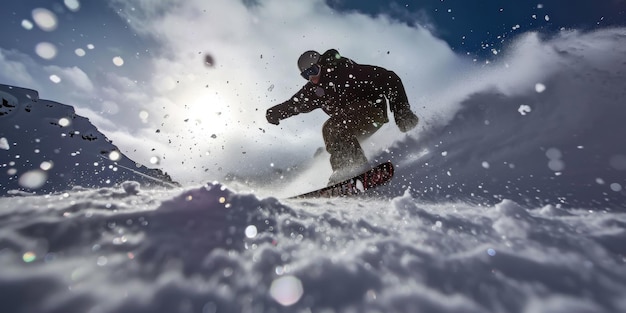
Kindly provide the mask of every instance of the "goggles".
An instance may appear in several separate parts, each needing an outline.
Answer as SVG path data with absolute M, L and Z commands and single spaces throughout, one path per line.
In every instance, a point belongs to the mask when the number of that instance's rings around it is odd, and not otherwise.
M 311 76 L 317 76 L 320 72 L 320 66 L 316 64 L 313 64 L 312 66 L 308 68 L 301 72 L 301 75 L 304 79 L 309 80 Z

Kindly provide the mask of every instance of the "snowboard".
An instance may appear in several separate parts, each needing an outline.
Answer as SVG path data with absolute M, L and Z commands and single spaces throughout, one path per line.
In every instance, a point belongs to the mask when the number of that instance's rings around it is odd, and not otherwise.
M 365 193 L 366 191 L 386 183 L 393 177 L 394 172 L 394 168 L 392 163 L 389 161 L 378 165 L 369 170 L 354 177 L 324 188 L 288 198 L 291 199 L 322 198 L 330 198 L 356 195 Z

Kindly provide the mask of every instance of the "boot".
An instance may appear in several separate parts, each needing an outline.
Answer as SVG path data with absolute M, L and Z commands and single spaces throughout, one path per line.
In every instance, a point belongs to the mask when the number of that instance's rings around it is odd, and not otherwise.
M 368 161 L 363 152 L 360 146 L 352 147 L 349 149 L 343 149 L 343 151 L 338 151 L 332 154 L 330 159 L 333 172 L 329 178 L 328 185 L 332 185 L 355 176 L 367 170 L 368 166 Z

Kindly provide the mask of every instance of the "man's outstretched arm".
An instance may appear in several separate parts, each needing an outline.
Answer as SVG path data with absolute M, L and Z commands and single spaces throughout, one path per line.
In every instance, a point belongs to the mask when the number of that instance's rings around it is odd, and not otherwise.
M 266 119 L 271 124 L 278 125 L 281 120 L 294 116 L 301 113 L 306 113 L 320 107 L 320 102 L 312 91 L 310 84 L 307 84 L 297 93 L 288 100 L 270 108 L 266 112 Z

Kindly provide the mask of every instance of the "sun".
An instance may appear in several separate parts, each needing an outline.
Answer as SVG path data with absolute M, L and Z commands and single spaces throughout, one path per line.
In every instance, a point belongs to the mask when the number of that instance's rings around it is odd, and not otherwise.
M 205 92 L 200 93 L 192 93 L 183 100 L 184 108 L 184 122 L 188 124 L 188 127 L 195 128 L 200 127 L 213 132 L 222 132 L 226 130 L 232 119 L 231 108 L 226 98 L 215 93 Z

